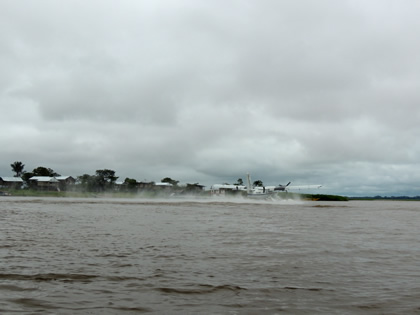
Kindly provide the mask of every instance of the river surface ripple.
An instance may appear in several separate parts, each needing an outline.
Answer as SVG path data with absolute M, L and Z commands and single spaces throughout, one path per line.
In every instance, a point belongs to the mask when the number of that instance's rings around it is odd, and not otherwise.
M 420 203 L 385 201 L 315 202 L 179 201 L 165 200 L 159 201 L 106 199 L 36 198 L 0 197 L 0 314 L 132 314 L 145 313 L 168 314 L 393 314 L 420 314 Z

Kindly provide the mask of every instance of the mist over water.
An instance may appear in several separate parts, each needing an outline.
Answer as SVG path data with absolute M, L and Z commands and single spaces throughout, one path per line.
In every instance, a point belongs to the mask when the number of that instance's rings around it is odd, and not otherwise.
M 420 266 L 420 234 L 417 226 L 420 221 L 420 210 L 417 202 L 370 201 L 325 202 L 231 199 L 181 200 L 34 198 L 1 197 L 0 202 L 0 314 L 136 314 L 144 312 L 168 314 L 249 314 L 258 313 L 329 314 L 358 313 L 371 314 L 420 313 Z

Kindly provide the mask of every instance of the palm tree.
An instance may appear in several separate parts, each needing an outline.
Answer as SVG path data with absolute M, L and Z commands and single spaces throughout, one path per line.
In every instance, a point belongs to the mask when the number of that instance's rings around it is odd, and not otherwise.
M 16 173 L 15 176 L 16 177 L 21 177 L 23 173 L 24 167 L 25 166 L 22 162 L 18 161 L 15 161 L 15 162 L 11 164 L 12 170 L 12 171 Z
M 163 183 L 169 183 L 173 185 L 173 186 L 177 186 L 179 182 L 179 181 L 172 179 L 168 177 L 166 177 L 160 181 Z
M 256 187 L 263 187 L 264 186 L 262 181 L 261 180 L 257 180 L 253 182 L 253 186 Z

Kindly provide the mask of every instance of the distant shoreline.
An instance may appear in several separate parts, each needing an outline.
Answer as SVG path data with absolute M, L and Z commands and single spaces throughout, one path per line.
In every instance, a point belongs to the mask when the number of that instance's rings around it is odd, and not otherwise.
M 420 196 L 411 197 L 405 196 L 396 196 L 388 197 L 377 196 L 373 197 L 348 197 L 350 201 L 351 200 L 358 200 L 369 201 L 382 200 L 387 201 L 385 200 L 394 201 L 420 201 Z

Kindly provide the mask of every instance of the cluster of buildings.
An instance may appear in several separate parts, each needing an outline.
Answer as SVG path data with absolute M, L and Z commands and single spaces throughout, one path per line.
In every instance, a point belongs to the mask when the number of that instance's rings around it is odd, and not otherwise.
M 0 189 L 16 189 L 29 188 L 44 191 L 70 191 L 75 190 L 78 185 L 76 179 L 71 176 L 57 176 L 53 177 L 45 176 L 32 176 L 27 183 L 19 177 L 0 177 Z M 198 193 L 203 191 L 205 186 L 197 184 L 187 184 L 174 187 L 171 183 L 163 182 L 137 182 L 135 186 L 130 186 L 130 191 L 138 192 L 143 191 L 151 191 L 149 190 L 158 191 L 179 192 Z M 115 191 L 123 191 L 127 190 L 127 183 L 119 181 L 116 181 L 113 186 Z
M 29 187 L 34 189 L 48 191 L 62 191 L 69 190 L 75 185 L 76 181 L 72 176 L 58 176 L 54 177 L 44 176 L 34 176 L 29 179 Z M 22 188 L 27 184 L 19 177 L 0 177 L 0 188 L 15 189 L 20 189 Z

